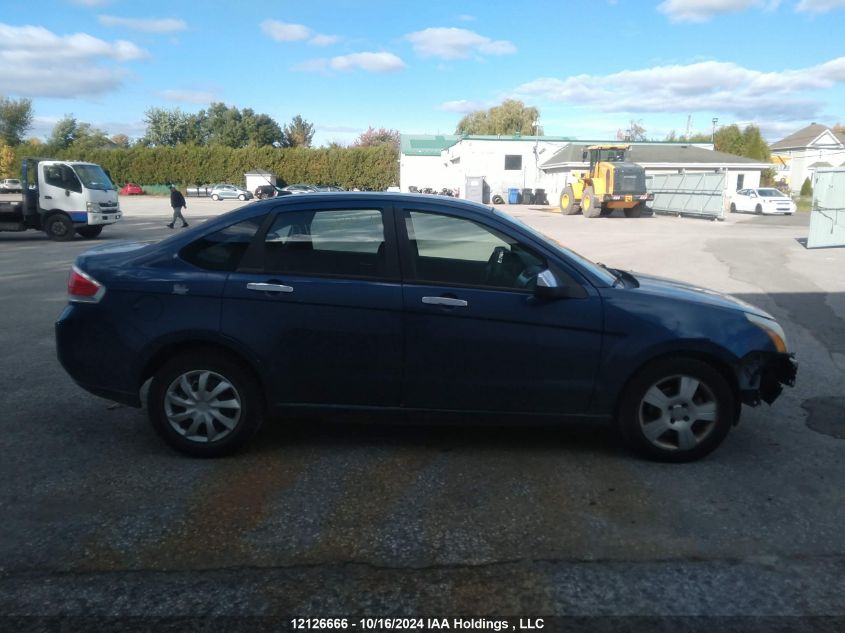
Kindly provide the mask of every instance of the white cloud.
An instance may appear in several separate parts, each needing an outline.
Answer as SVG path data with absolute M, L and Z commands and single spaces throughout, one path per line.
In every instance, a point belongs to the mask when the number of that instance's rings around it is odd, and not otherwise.
M 805 69 L 764 72 L 746 68 L 734 63 L 710 61 L 684 65 L 662 66 L 638 70 L 629 70 L 602 76 L 585 74 L 563 78 L 541 78 L 521 85 L 514 90 L 517 97 L 543 98 L 549 101 L 593 108 L 600 111 L 637 113 L 654 112 L 721 112 L 752 118 L 760 116 L 777 119 L 817 117 L 820 105 L 808 92 L 827 89 L 845 82 L 845 56 Z
M 667 15 L 672 22 L 706 22 L 715 16 L 727 13 L 737 13 L 755 7 L 773 10 L 779 5 L 780 0 L 664 0 L 657 8 L 661 12 Z
M 469 58 L 473 56 L 494 55 L 504 55 L 516 52 L 516 48 L 511 42 L 504 40 L 494 40 L 469 30 L 457 28 L 427 28 L 427 29 L 405 35 L 404 39 L 410 41 L 416 53 L 422 57 L 434 57 L 448 60 Z
M 277 41 L 299 41 L 306 40 L 312 36 L 312 29 L 300 24 L 286 23 L 277 20 L 267 19 L 262 22 L 260 26 L 263 32 L 270 36 L 273 39 Z
M 329 60 L 329 65 L 332 69 L 340 71 L 347 71 L 359 68 L 368 72 L 382 73 L 399 71 L 406 67 L 405 63 L 397 56 L 391 53 L 382 52 L 378 53 L 370 52 L 361 52 L 347 55 L 334 57 Z
M 795 10 L 798 12 L 804 12 L 817 14 L 826 13 L 838 9 L 845 8 L 845 0 L 800 0 Z
M 445 102 L 438 106 L 438 110 L 449 112 L 463 113 L 464 114 L 478 110 L 483 110 L 488 108 L 489 104 L 483 101 L 461 100 L 454 100 Z
M 340 38 L 338 36 L 321 34 L 318 34 L 310 39 L 308 43 L 317 46 L 327 46 L 335 44 Z
M 32 97 L 74 97 L 100 94 L 116 89 L 120 84 L 127 71 L 118 64 L 145 58 L 148 54 L 131 42 L 123 40 L 108 42 L 84 33 L 77 33 L 70 35 L 58 35 L 42 27 L 32 26 L 18 27 L 0 23 L 0 67 L 4 68 L 0 76 L 0 93 Z
M 109 27 L 119 27 L 146 32 L 155 33 L 169 33 L 187 30 L 187 25 L 183 20 L 174 18 L 144 19 L 127 18 L 105 15 L 98 15 L 98 21 L 103 25 Z
M 184 90 L 176 89 L 163 90 L 159 94 L 166 99 L 172 101 L 199 104 L 208 104 L 216 100 L 216 96 L 213 92 Z

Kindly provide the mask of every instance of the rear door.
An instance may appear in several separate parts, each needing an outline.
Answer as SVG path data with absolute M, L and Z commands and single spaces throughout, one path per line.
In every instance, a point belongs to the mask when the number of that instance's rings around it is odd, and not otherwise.
M 226 286 L 221 326 L 224 333 L 245 343 L 262 359 L 272 382 L 272 400 L 276 404 L 359 406 L 398 406 L 401 386 L 402 297 L 392 211 L 388 205 L 364 201 L 287 205 L 271 218 L 240 270 L 230 275 Z

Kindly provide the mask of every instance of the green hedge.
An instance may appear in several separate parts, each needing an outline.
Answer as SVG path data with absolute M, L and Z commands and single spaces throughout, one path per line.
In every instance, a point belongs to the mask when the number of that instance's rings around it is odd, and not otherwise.
M 121 185 L 127 182 L 144 183 L 175 183 L 181 187 L 220 182 L 243 184 L 245 172 L 261 169 L 277 174 L 281 185 L 297 183 L 336 185 L 349 189 L 383 190 L 399 181 L 398 155 L 394 146 L 386 145 L 372 147 L 327 149 L 252 147 L 237 149 L 220 146 L 204 147 L 181 145 L 174 147 L 141 147 L 79 151 L 66 150 L 50 157 L 66 160 L 84 160 L 98 163 L 110 172 L 114 182 Z M 37 148 L 24 145 L 15 148 L 19 158 L 39 152 Z

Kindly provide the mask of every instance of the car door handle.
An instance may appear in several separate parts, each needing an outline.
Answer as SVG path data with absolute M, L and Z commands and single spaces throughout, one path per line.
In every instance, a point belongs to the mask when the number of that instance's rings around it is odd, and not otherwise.
M 52 199 L 52 196 L 49 195 L 45 195 L 45 199 Z
M 272 293 L 291 293 L 294 289 L 293 287 L 281 284 L 265 283 L 248 283 L 246 286 L 248 290 Z
M 451 307 L 467 307 L 469 303 L 465 300 L 449 297 L 442 297 L 424 296 L 422 299 L 422 303 L 432 305 L 441 305 Z

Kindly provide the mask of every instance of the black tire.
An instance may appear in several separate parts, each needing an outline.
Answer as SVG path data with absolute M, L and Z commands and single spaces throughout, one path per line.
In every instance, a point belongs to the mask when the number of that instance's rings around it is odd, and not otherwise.
M 238 197 L 238 198 L 240 201 L 244 201 L 246 200 L 246 196 L 244 194 L 240 194 Z
M 583 193 L 581 201 L 581 209 L 584 216 L 590 218 L 595 218 L 600 216 L 602 211 L 601 205 L 597 203 L 594 193 L 593 187 L 585 187 Z
M 723 376 L 712 366 L 699 360 L 681 357 L 656 360 L 639 370 L 627 386 L 619 402 L 617 422 L 620 432 L 628 447 L 640 455 L 656 461 L 673 462 L 688 462 L 702 458 L 717 448 L 726 437 L 735 420 L 736 406 L 733 392 Z M 661 406 L 654 406 L 651 402 L 659 402 Z
M 220 199 L 220 197 L 216 194 L 212 194 L 211 198 L 215 201 L 219 201 Z
M 644 202 L 639 202 L 638 204 L 631 208 L 624 209 L 625 217 L 630 218 L 639 218 L 641 217 L 646 206 Z
M 163 365 L 154 375 L 149 390 L 147 402 L 149 418 L 156 432 L 171 446 L 182 453 L 197 457 L 219 457 L 233 453 L 243 446 L 260 427 L 264 414 L 261 396 L 255 377 L 240 363 L 222 354 L 210 352 L 197 352 L 178 355 Z M 189 409 L 176 402 L 190 402 L 190 398 L 175 399 L 190 393 L 181 386 L 183 376 L 195 393 L 201 388 L 200 381 L 201 374 L 207 374 L 205 396 L 213 396 L 214 388 L 225 387 L 223 380 L 232 388 L 224 388 L 213 400 L 206 400 L 206 410 L 214 409 L 233 425 L 223 425 L 219 419 L 200 412 L 191 413 Z M 219 402 L 218 397 L 228 398 L 221 403 L 237 402 L 241 407 L 208 407 L 208 403 Z M 208 439 L 212 432 L 218 433 L 218 439 Z M 190 439 L 188 435 L 192 428 L 195 439 Z M 181 416 L 186 419 L 170 421 Z M 201 402 L 202 398 L 195 398 L 195 402 Z M 173 397 L 168 398 L 169 390 Z
M 501 197 L 503 196 L 495 195 L 492 198 L 492 203 L 495 204 L 504 204 L 504 199 Z
M 76 229 L 77 234 L 86 239 L 92 239 L 98 237 L 102 232 L 103 228 L 102 224 L 98 226 L 91 226 L 81 227 Z
M 566 215 L 576 215 L 581 209 L 578 200 L 575 198 L 573 189 L 571 185 L 568 185 L 561 194 L 560 205 L 561 212 Z
M 737 211 L 737 209 L 735 203 L 731 203 L 730 206 L 730 212 L 732 213 L 736 213 Z
M 755 214 L 759 215 L 762 214 L 762 207 L 759 203 L 755 208 Z
M 44 226 L 44 231 L 51 240 L 58 241 L 68 241 L 74 239 L 75 232 L 72 220 L 66 215 L 62 213 L 57 213 L 48 217 Z

